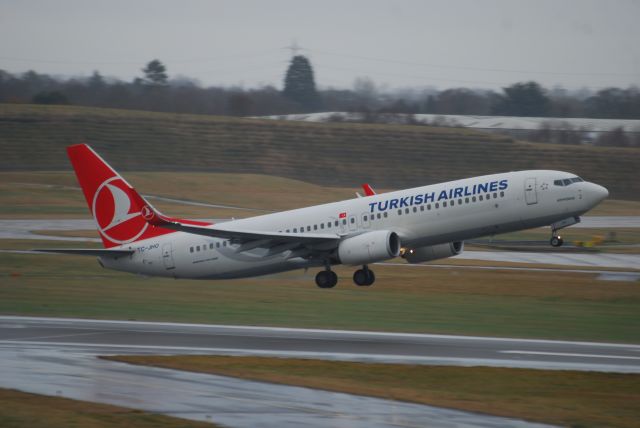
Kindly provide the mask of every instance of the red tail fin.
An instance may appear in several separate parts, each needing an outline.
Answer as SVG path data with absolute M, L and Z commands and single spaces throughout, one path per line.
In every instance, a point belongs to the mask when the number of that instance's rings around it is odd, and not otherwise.
M 86 143 L 67 147 L 69 158 L 74 168 L 77 178 L 98 228 L 101 237 L 106 248 L 122 245 L 174 232 L 170 230 L 152 226 L 143 217 L 143 213 L 150 213 L 147 202 L 113 169 L 95 152 Z

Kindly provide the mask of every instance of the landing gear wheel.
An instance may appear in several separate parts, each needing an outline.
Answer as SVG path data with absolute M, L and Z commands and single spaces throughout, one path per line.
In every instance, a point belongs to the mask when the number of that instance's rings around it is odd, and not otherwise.
M 323 288 L 333 288 L 337 284 L 338 278 L 335 272 L 328 270 L 320 271 L 316 276 L 315 280 L 318 287 Z
M 553 236 L 550 241 L 550 245 L 554 247 L 559 247 L 563 245 L 563 239 L 559 236 Z
M 375 280 L 375 276 L 374 272 L 365 267 L 364 269 L 360 269 L 356 271 L 353 276 L 353 280 L 356 285 L 361 286 L 369 286 L 373 284 Z

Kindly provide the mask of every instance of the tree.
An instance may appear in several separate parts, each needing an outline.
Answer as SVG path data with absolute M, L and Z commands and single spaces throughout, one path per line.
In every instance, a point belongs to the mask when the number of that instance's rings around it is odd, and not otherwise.
M 92 75 L 88 80 L 88 84 L 91 89 L 95 90 L 99 90 L 104 88 L 105 86 L 105 82 L 103 77 L 98 71 L 94 71 Z
M 497 103 L 494 107 L 494 113 L 503 115 L 518 116 L 543 117 L 548 116 L 550 105 L 550 101 L 542 87 L 535 81 L 517 83 L 503 89 L 504 95 L 499 96 Z
M 156 86 L 163 86 L 167 84 L 168 78 L 165 65 L 157 59 L 154 59 L 147 64 L 142 70 L 145 76 L 144 83 L 149 85 Z
M 315 86 L 313 70 L 309 61 L 305 56 L 299 55 L 295 55 L 292 59 L 285 77 L 283 95 L 297 103 L 307 110 L 312 110 L 318 108 L 319 104 L 319 98 Z
M 36 104 L 45 104 L 52 105 L 56 104 L 61 105 L 69 104 L 68 98 L 62 93 L 58 91 L 49 91 L 45 92 L 41 92 L 37 94 L 32 98 L 32 102 Z

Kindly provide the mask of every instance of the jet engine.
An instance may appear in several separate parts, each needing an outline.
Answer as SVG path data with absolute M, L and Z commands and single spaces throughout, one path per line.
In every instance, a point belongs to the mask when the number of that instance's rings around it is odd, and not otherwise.
M 340 242 L 337 251 L 341 263 L 349 265 L 363 265 L 393 258 L 399 256 L 401 247 L 399 237 L 395 232 L 383 230 L 368 232 L 348 238 Z
M 453 242 L 448 243 L 415 248 L 408 248 L 404 249 L 402 256 L 404 258 L 410 263 L 417 263 L 450 257 L 462 253 L 464 246 L 464 242 Z

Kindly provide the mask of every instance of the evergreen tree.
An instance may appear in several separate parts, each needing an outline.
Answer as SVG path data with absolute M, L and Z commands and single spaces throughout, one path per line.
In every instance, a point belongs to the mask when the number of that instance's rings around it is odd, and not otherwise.
M 500 97 L 494 109 L 494 113 L 511 116 L 548 117 L 550 106 L 550 100 L 541 86 L 535 82 L 531 81 L 524 83 L 517 83 L 503 89 L 504 95 Z
M 292 59 L 285 78 L 283 94 L 288 98 L 296 102 L 306 109 L 310 111 L 319 107 L 319 98 L 316 90 L 312 66 L 307 58 L 301 55 L 295 55 Z
M 154 59 L 147 64 L 142 70 L 145 76 L 144 83 L 155 86 L 161 86 L 167 84 L 168 76 L 166 72 L 166 68 L 164 64 L 158 60 Z

